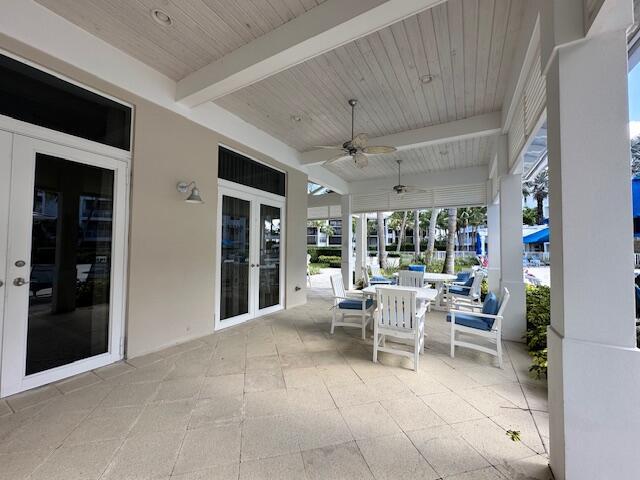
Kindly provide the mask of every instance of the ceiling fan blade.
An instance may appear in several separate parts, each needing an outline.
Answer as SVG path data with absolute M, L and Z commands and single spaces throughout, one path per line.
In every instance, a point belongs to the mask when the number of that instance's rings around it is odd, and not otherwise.
M 351 145 L 352 147 L 361 149 L 367 146 L 368 140 L 368 135 L 365 133 L 358 133 L 351 141 Z
M 355 164 L 356 167 L 362 169 L 368 166 L 368 160 L 367 156 L 362 153 L 358 152 L 353 156 Z
M 367 154 L 375 155 L 382 154 L 387 154 L 395 152 L 397 150 L 395 147 L 387 146 L 370 146 L 362 148 L 362 151 Z
M 344 158 L 348 158 L 350 156 L 347 154 L 341 153 L 337 155 L 333 157 L 332 157 L 324 162 L 323 161 L 323 165 L 329 165 L 335 162 Z

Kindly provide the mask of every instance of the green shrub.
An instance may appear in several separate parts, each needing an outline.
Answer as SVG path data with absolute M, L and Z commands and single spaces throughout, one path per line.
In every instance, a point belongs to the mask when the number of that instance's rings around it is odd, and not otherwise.
M 312 275 L 316 275 L 321 273 L 321 269 L 326 268 L 330 265 L 327 264 L 317 263 L 310 263 L 309 266 L 309 273 Z
M 527 324 L 526 341 L 532 361 L 532 365 L 529 370 L 535 378 L 547 377 L 547 328 L 550 323 L 550 288 L 547 286 L 538 286 L 528 285 L 526 291 L 527 317 Z
M 328 264 L 329 267 L 334 268 L 340 268 L 341 266 L 341 258 L 340 256 L 330 255 L 320 255 L 318 258 L 319 262 L 324 264 Z
M 319 259 L 317 258 L 322 255 L 327 256 L 336 256 L 341 257 L 341 247 L 314 247 L 312 246 L 307 248 L 307 253 L 311 256 L 310 263 L 318 263 Z

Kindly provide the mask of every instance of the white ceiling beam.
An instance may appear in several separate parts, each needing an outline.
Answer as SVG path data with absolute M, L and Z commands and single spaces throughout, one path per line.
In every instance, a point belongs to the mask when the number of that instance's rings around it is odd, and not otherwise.
M 470 138 L 494 135 L 500 133 L 502 112 L 493 112 L 486 114 L 475 116 L 464 119 L 402 132 L 394 134 L 369 139 L 369 145 L 386 145 L 395 147 L 399 150 L 407 150 L 432 145 L 451 142 Z M 322 163 L 336 154 L 334 150 L 318 149 L 302 153 L 300 163 L 308 165 Z
M 219 98 L 371 33 L 440 3 L 445 0 L 329 0 L 219 59 L 190 74 L 177 83 L 176 100 L 190 107 Z
M 456 186 L 473 185 L 483 183 L 488 180 L 488 167 L 486 166 L 471 167 L 419 174 L 414 174 L 403 179 L 403 183 L 405 183 L 422 188 L 447 187 Z M 349 184 L 349 193 L 354 194 L 361 194 L 365 193 L 369 194 L 378 192 L 391 191 L 391 187 L 397 183 L 397 176 L 390 176 L 381 178 L 351 182 Z
M 307 165 L 300 168 L 303 171 L 307 173 L 309 181 L 322 185 L 339 194 L 346 194 L 349 190 L 349 183 L 329 170 L 318 165 Z

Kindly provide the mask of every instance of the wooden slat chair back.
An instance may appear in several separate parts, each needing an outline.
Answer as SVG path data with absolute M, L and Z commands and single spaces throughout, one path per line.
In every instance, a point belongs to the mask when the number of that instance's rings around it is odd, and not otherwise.
M 425 306 L 416 307 L 416 291 L 380 287 L 376 289 L 377 295 L 377 307 L 374 313 L 374 328 L 373 361 L 377 363 L 378 351 L 381 351 L 413 358 L 414 364 L 414 370 L 418 371 L 419 355 L 424 352 L 424 321 L 426 310 Z M 388 346 L 386 342 L 387 337 L 399 339 L 413 339 L 413 347 L 412 351 L 393 346 Z
M 403 270 L 398 273 L 398 284 L 401 286 L 407 286 L 421 288 L 423 287 L 424 279 L 424 275 L 422 272 Z

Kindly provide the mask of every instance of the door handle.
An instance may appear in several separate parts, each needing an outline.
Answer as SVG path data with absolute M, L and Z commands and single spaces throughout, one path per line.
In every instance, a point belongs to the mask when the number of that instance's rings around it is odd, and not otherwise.
M 21 277 L 17 277 L 19 278 L 14 279 L 13 284 L 15 286 L 22 286 L 29 283 L 28 281 L 25 281 L 25 279 Z

